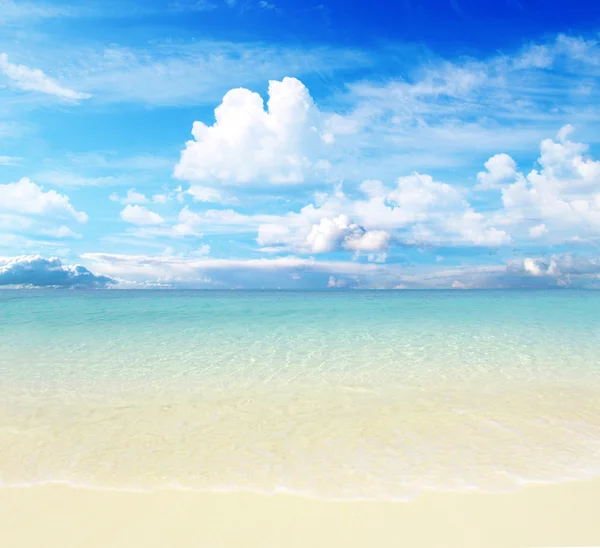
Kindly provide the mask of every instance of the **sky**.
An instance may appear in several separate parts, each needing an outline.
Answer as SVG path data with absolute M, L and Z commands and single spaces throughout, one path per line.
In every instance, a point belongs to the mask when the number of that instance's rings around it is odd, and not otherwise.
M 600 5 L 586 0 L 404 0 L 367 2 L 264 0 L 81 0 L 76 3 L 0 0 L 0 285 L 102 288 L 321 289 L 600 288 L 600 41 Z

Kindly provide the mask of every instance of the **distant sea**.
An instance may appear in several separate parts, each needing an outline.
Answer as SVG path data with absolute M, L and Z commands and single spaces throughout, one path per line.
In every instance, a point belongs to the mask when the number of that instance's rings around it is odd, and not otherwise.
M 425 489 L 511 491 L 530 481 L 549 482 L 600 475 L 600 291 L 383 291 L 295 292 L 273 291 L 110 291 L 0 290 L 0 485 L 27 485 L 55 482 L 114 489 L 165 489 L 284 491 L 321 498 L 407 500 Z

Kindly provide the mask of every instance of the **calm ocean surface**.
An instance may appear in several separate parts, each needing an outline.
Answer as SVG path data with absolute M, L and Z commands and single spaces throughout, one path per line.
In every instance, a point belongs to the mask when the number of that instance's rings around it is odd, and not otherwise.
M 286 491 L 324 498 L 406 499 L 425 489 L 515 490 L 525 481 L 555 481 L 600 475 L 600 292 L 554 291 L 239 292 L 193 291 L 70 291 L 0 290 L 0 484 L 13 485 L 59 481 L 106 488 Z

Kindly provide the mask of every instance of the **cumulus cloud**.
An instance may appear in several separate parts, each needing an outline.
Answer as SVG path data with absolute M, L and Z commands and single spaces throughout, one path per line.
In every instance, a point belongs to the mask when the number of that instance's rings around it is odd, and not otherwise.
M 352 222 L 348 216 L 343 214 L 331 219 L 324 217 L 319 223 L 313 225 L 306 239 L 309 250 L 314 253 L 325 253 L 338 249 L 340 246 L 351 251 L 384 251 L 389 247 L 390 234 L 382 230 L 366 230 L 361 226 Z
M 309 250 L 315 253 L 325 253 L 335 250 L 343 239 L 352 237 L 355 231 L 361 230 L 359 226 L 350 222 L 348 215 L 340 215 L 332 219 L 326 218 L 321 219 L 320 224 L 314 224 L 307 236 L 306 240 Z
M 600 287 L 600 260 L 577 255 L 570 253 L 552 255 L 548 257 L 528 257 L 510 261 L 507 267 L 507 277 L 514 276 L 521 277 L 524 286 L 529 280 L 529 285 L 542 285 L 561 287 Z
M 392 230 L 411 225 L 418 222 L 427 222 L 437 218 L 446 217 L 450 214 L 463 209 L 463 198 L 460 192 L 450 185 L 436 181 L 428 174 L 413 173 L 412 175 L 400 177 L 396 180 L 396 186 L 391 188 L 376 180 L 367 180 L 360 185 L 360 189 L 367 199 L 358 199 L 352 206 L 354 216 L 358 219 L 360 223 L 369 229 L 381 229 Z
M 23 178 L 17 182 L 0 185 L 0 211 L 12 212 L 30 215 L 65 217 L 71 217 L 80 223 L 85 223 L 88 218 L 85 213 L 75 210 L 71 204 L 68 196 L 60 194 L 53 190 L 44 192 L 42 188 L 33 182 L 28 178 Z
M 298 79 L 286 77 L 281 81 L 270 81 L 268 91 L 269 97 L 266 110 L 261 95 L 244 88 L 232 89 L 224 97 L 220 106 L 215 109 L 215 125 L 208 126 L 201 122 L 194 122 L 192 130 L 194 140 L 188 141 L 174 172 L 175 177 L 198 182 L 229 183 L 238 184 L 299 183 L 315 173 L 325 171 L 328 165 L 321 156 L 325 145 L 323 138 L 322 117 L 306 87 Z
M 600 162 L 588 157 L 588 145 L 569 140 L 569 136 L 574 129 L 570 126 L 565 126 L 559 132 L 555 140 L 546 138 L 541 142 L 538 163 L 539 169 L 534 169 L 527 174 L 515 173 L 513 181 L 501 189 L 502 195 L 504 222 L 527 228 L 529 235 L 535 239 L 550 234 L 556 241 L 564 241 L 575 238 L 598 236 L 600 232 Z
M 343 245 L 346 249 L 361 252 L 374 252 L 387 250 L 389 246 L 390 235 L 388 232 L 380 230 L 372 230 L 361 233 L 354 232 L 346 237 L 344 240 Z
M 346 287 L 347 283 L 344 279 L 337 279 L 333 276 L 330 276 L 327 283 L 327 287 L 330 288 L 341 288 Z
M 516 162 L 507 154 L 502 153 L 492 156 L 484 165 L 487 171 L 478 172 L 477 179 L 479 184 L 476 188 L 483 190 L 499 188 L 504 183 L 513 182 L 517 174 L 516 170 L 517 166 Z
M 44 72 L 39 69 L 33 69 L 24 65 L 20 65 L 9 62 L 8 57 L 6 53 L 0 53 L 0 72 L 6 76 L 14 86 L 20 89 L 30 91 L 35 91 L 57 97 L 64 100 L 77 101 L 75 100 L 89 99 L 92 95 L 85 93 L 81 93 L 62 86 L 47 76 Z
M 164 219 L 158 214 L 141 205 L 133 205 L 129 204 L 121 211 L 120 215 L 121 219 L 127 222 L 138 226 L 159 225 L 164 223 Z
M 284 249 L 316 253 L 323 253 L 341 249 L 358 252 L 384 253 L 393 240 L 410 244 L 498 246 L 510 243 L 511 237 L 503 230 L 493 226 L 493 219 L 474 210 L 457 189 L 447 184 L 436 181 L 429 175 L 415 173 L 398 179 L 395 187 L 388 188 L 380 181 L 368 180 L 359 185 L 363 197 L 353 198 L 345 194 L 338 185 L 332 194 L 322 193 L 315 194 L 315 202 L 304 207 L 297 213 L 291 212 L 281 216 L 271 216 L 259 224 L 257 242 L 272 252 L 277 245 Z
M 10 258 L 0 257 L 0 286 L 25 286 L 48 287 L 70 287 L 101 288 L 117 282 L 109 277 L 95 275 L 86 268 L 80 265 L 69 266 L 64 264 L 57 258 L 44 258 L 38 255 L 31 256 L 21 256 Z
M 467 207 L 465 211 L 460 215 L 449 217 L 442 224 L 447 231 L 459 237 L 454 239 L 460 242 L 466 242 L 476 246 L 485 246 L 494 247 L 504 245 L 512 242 L 511 238 L 505 231 L 492 227 L 486 226 L 486 219 L 483 214 L 475 212 L 471 207 Z M 435 242 L 435 237 L 428 239 Z

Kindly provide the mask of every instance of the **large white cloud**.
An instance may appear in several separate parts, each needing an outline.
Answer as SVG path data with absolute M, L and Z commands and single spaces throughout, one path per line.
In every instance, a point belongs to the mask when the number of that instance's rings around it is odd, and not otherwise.
M 501 191 L 504 210 L 499 214 L 505 216 L 502 222 L 526 229 L 530 237 L 537 238 L 545 237 L 556 242 L 600 236 L 600 162 L 588 157 L 588 145 L 568 140 L 573 127 L 565 126 L 559 132 L 556 139 L 544 139 L 540 146 L 539 169 L 534 169 L 527 174 L 515 171 L 512 181 L 503 185 Z
M 54 189 L 44 192 L 42 188 L 27 178 L 23 178 L 17 182 L 0 185 L 0 211 L 30 215 L 65 217 L 71 217 L 80 223 L 85 223 L 88 218 L 85 213 L 75 210 L 71 204 L 68 196 L 57 193 Z
M 379 181 L 367 180 L 359 186 L 364 198 L 352 198 L 342 192 L 340 186 L 331 194 L 322 193 L 317 196 L 314 204 L 310 204 L 301 209 L 299 213 L 290 213 L 259 224 L 257 242 L 273 252 L 272 246 L 280 246 L 284 249 L 317 253 L 329 252 L 341 248 L 358 252 L 385 252 L 393 239 L 409 244 L 500 246 L 512 242 L 508 232 L 494 226 L 491 218 L 474 210 L 457 189 L 447 184 L 436 181 L 429 175 L 415 173 L 398 179 L 395 187 L 389 188 Z
M 322 253 L 334 251 L 340 247 L 357 252 L 363 251 L 368 252 L 386 251 L 389 244 L 390 234 L 382 230 L 367 231 L 359 225 L 352 222 L 347 215 L 342 214 L 333 218 L 323 217 L 318 224 L 313 224 L 306 238 L 306 243 L 310 251 L 314 253 Z
M 100 275 L 95 275 L 86 268 L 80 265 L 65 265 L 57 258 L 44 258 L 38 255 L 22 256 L 8 258 L 0 256 L 0 286 L 79 287 L 102 287 L 117 283 L 112 278 Z
M 220 106 L 215 109 L 215 123 L 210 127 L 198 121 L 193 124 L 192 132 L 194 140 L 188 141 L 174 172 L 175 177 L 192 181 L 217 183 L 254 184 L 274 183 L 279 184 L 302 182 L 316 172 L 323 173 L 328 165 L 322 157 L 326 139 L 321 114 L 306 88 L 298 79 L 286 77 L 281 81 L 270 81 L 268 91 L 269 99 L 265 110 L 263 100 L 260 95 L 244 88 L 232 89 L 224 97 Z
M 384 185 L 381 181 L 371 180 L 364 181 L 359 187 L 364 197 L 352 201 L 340 194 L 326 200 L 325 205 L 332 207 L 332 202 L 341 200 L 339 207 L 347 208 L 354 219 L 368 230 L 395 230 L 409 226 L 417 222 L 426 222 L 436 216 L 447 215 L 462 208 L 462 196 L 456 189 L 447 184 L 435 181 L 430 175 L 416 173 L 396 179 L 396 187 L 390 188 Z
M 7 54 L 0 52 L 0 72 L 4 74 L 11 82 L 14 86 L 23 90 L 32 91 L 37 91 L 45 94 L 52 95 L 64 100 L 76 100 L 87 99 L 91 97 L 90 94 L 78 92 L 62 86 L 47 76 L 44 72 L 39 69 L 33 69 L 24 65 L 20 65 L 9 62 Z

